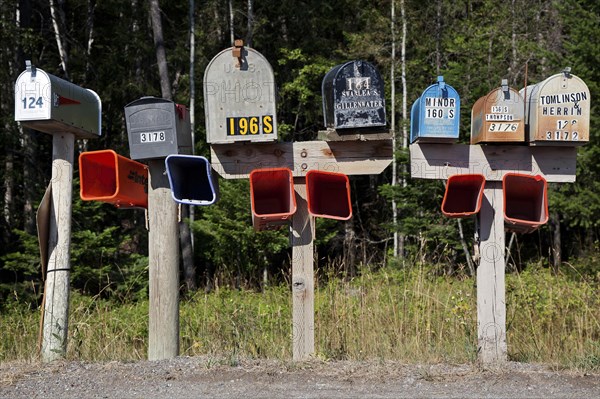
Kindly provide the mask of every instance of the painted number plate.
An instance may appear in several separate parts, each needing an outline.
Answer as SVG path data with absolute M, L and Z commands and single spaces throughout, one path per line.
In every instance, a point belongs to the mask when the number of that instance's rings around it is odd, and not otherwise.
M 235 117 L 230 117 L 226 118 L 227 136 L 240 136 L 264 134 L 273 134 L 273 115 L 265 115 L 263 116 Z

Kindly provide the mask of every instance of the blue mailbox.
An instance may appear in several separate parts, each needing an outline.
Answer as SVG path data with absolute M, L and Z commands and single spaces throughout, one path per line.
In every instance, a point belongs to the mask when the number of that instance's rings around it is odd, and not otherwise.
M 417 100 L 413 103 L 411 111 L 411 133 L 410 135 L 411 143 L 418 142 L 453 142 L 457 140 L 459 136 L 460 108 L 460 98 L 456 90 L 452 87 L 444 82 L 443 76 L 438 76 L 437 83 L 428 87 Z

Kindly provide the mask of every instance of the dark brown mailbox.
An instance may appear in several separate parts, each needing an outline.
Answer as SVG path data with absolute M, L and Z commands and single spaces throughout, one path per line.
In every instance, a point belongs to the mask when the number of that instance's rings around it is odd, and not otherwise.
M 326 128 L 340 129 L 359 128 L 378 128 L 386 126 L 386 118 L 384 94 L 384 82 L 376 68 L 368 62 L 357 60 L 335 66 L 325 76 L 322 83 L 324 122 Z

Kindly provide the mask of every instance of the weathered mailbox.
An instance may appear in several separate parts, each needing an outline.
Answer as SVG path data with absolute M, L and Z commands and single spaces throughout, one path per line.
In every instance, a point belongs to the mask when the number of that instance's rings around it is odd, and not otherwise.
M 386 116 L 384 94 L 384 82 L 376 68 L 368 62 L 357 60 L 338 65 L 331 69 L 325 76 L 322 82 L 322 88 L 324 123 L 326 128 L 340 129 L 363 128 L 380 128 L 386 126 Z
M 503 79 L 501 87 L 493 90 L 485 96 L 478 99 L 473 106 L 471 116 L 471 144 L 502 142 L 524 142 L 525 138 L 524 113 L 524 101 L 521 95 L 514 89 L 509 87 L 506 79 Z
M 80 185 L 80 196 L 82 200 L 89 201 L 95 200 L 110 203 L 116 206 L 125 208 L 134 207 L 148 208 L 148 171 L 145 165 L 122 156 L 111 150 L 100 150 L 81 153 L 79 157 Z
M 212 171 L 211 165 L 205 157 L 189 155 L 179 155 L 176 154 L 166 157 L 165 164 L 171 190 L 172 198 L 179 203 L 191 205 L 200 205 L 204 206 L 214 204 L 218 199 L 218 181 Z
M 269 142 L 277 140 L 277 128 L 274 73 L 268 61 L 258 52 L 251 48 L 245 48 L 242 41 L 236 39 L 236 46 L 222 51 L 212 59 L 205 70 L 204 79 L 204 96 L 207 136 L 207 142 L 214 144 L 240 141 Z
M 257 169 L 252 171 L 249 176 L 250 184 L 252 216 L 253 225 L 256 230 L 271 230 L 278 229 L 290 221 L 297 208 L 293 180 L 293 175 L 291 170 L 287 168 L 274 168 L 270 169 Z
M 20 74 L 15 84 L 15 121 L 19 122 L 24 126 L 47 133 L 66 132 L 72 133 L 79 138 L 93 138 L 101 135 L 101 101 L 99 97 L 94 91 L 82 88 L 72 83 L 68 82 L 37 68 L 28 60 L 26 70 Z
M 429 86 L 413 104 L 411 111 L 411 130 L 410 135 L 411 143 L 418 142 L 454 142 L 459 136 L 460 108 L 460 98 L 455 89 L 444 82 L 443 76 L 438 76 L 438 80 L 436 84 Z
M 585 145 L 589 140 L 590 110 L 590 93 L 586 84 L 579 78 L 570 73 L 570 68 L 566 68 L 562 73 L 554 75 L 537 84 L 528 86 L 520 91 L 526 102 L 525 116 L 527 139 L 531 145 Z
M 185 107 L 165 99 L 153 97 L 143 97 L 130 103 L 125 106 L 125 114 L 131 159 L 142 160 L 164 158 L 172 154 L 191 154 L 192 144 L 189 112 Z

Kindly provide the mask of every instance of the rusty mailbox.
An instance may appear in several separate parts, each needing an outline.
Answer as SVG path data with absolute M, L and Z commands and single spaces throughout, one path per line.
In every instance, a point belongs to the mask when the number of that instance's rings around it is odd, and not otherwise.
M 236 40 L 235 46 L 222 51 L 212 59 L 205 70 L 204 79 L 204 99 L 206 120 L 207 142 L 212 144 L 229 143 L 241 141 L 262 142 L 271 142 L 277 140 L 277 128 L 274 73 L 270 64 L 259 52 L 251 48 L 243 47 L 242 40 Z
M 586 84 L 578 77 L 570 73 L 570 68 L 566 68 L 563 72 L 552 76 L 537 84 L 528 86 L 520 91 L 526 102 L 525 116 L 527 139 L 531 145 L 565 145 L 572 146 L 586 144 L 589 140 L 590 110 L 590 92 Z
M 411 143 L 418 142 L 446 142 L 451 143 L 457 140 L 459 136 L 460 116 L 460 98 L 456 90 L 452 87 L 444 82 L 443 76 L 438 76 L 437 83 L 428 87 L 417 100 L 413 103 L 411 111 L 411 124 L 410 139 Z
M 26 70 L 21 73 L 15 84 L 15 121 L 19 122 L 24 126 L 47 133 L 69 132 L 80 138 L 93 138 L 101 135 L 101 101 L 99 97 L 94 91 L 82 88 L 72 83 L 68 82 L 37 68 L 27 61 Z
M 503 78 L 501 86 L 493 90 L 485 96 L 478 99 L 473 106 L 471 116 L 471 144 L 502 142 L 525 142 L 524 111 L 524 101 L 522 96 L 514 89 L 508 86 L 507 80 Z
M 172 154 L 191 154 L 192 144 L 189 111 L 183 106 L 162 98 L 150 97 L 143 97 L 130 103 L 125 106 L 125 114 L 131 159 L 138 160 L 144 160 L 160 158 L 164 158 Z
M 362 128 L 378 128 L 385 127 L 386 121 L 384 82 L 376 68 L 368 62 L 357 60 L 335 66 L 325 76 L 322 82 L 322 88 L 324 123 L 326 128 L 339 129 Z

